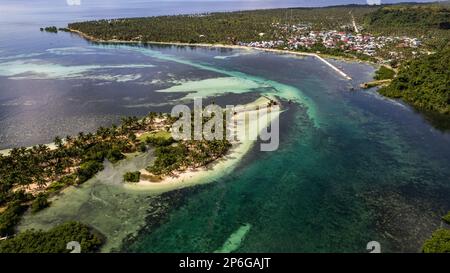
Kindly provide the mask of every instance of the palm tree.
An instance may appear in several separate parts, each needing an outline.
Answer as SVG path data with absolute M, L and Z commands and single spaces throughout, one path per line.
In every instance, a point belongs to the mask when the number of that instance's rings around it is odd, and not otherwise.
M 71 145 L 73 140 L 73 138 L 69 135 L 67 135 L 65 139 L 67 144 Z
M 62 139 L 58 136 L 57 135 L 54 139 L 54 143 L 60 150 L 63 146 L 63 142 Z

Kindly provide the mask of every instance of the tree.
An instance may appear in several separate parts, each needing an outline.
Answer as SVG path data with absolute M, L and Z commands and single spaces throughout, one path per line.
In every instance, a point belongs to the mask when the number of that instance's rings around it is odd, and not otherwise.
M 14 237 L 6 240 L 0 241 L 0 253 L 67 253 L 72 251 L 66 248 L 67 244 L 72 241 L 75 241 L 80 243 L 82 253 L 97 252 L 105 240 L 104 236 L 92 228 L 79 222 L 68 222 L 52 228 L 48 231 L 34 230 L 28 230 L 20 233 Z
M 433 233 L 431 238 L 424 243 L 423 250 L 421 250 L 425 253 L 450 253 L 450 229 L 439 229 Z
M 140 181 L 140 177 L 141 173 L 138 171 L 136 172 L 129 172 L 125 173 L 123 177 L 125 182 L 132 182 L 136 183 Z
M 450 210 L 446 215 L 442 217 L 442 220 L 448 224 L 450 224 Z
M 31 210 L 34 214 L 35 213 L 43 209 L 48 207 L 50 204 L 50 203 L 47 198 L 48 198 L 46 194 L 42 193 L 39 193 L 35 200 L 33 202 L 31 206 Z
M 55 144 L 57 148 L 61 148 L 63 147 L 63 143 L 62 139 L 58 136 L 57 135 L 54 139 L 54 144 Z
M 8 236 L 14 233 L 14 227 L 20 220 L 20 215 L 25 211 L 26 207 L 22 205 L 20 201 L 13 201 L 4 212 L 0 214 L 0 236 Z

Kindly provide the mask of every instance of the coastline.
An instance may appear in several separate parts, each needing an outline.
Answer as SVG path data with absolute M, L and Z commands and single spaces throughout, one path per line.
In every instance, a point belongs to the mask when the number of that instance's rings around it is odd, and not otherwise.
M 23 217 L 18 227 L 21 232 L 30 228 L 47 230 L 56 222 L 62 222 L 74 219 L 79 220 L 93 226 L 108 238 L 106 243 L 101 248 L 100 252 L 109 252 L 119 249 L 128 236 L 135 236 L 144 225 L 149 210 L 157 207 L 159 203 L 149 203 L 147 198 L 189 187 L 213 182 L 220 178 L 233 172 L 243 158 L 255 145 L 256 141 L 250 140 L 232 142 L 232 147 L 227 155 L 212 162 L 206 166 L 182 172 L 176 177 L 168 177 L 159 182 L 155 183 L 143 180 L 136 184 L 123 182 L 123 173 L 138 170 L 143 170 L 152 160 L 152 154 L 146 153 L 131 156 L 115 165 L 107 162 L 104 169 L 88 181 L 78 187 L 68 187 L 52 198 L 52 206 L 36 214 L 28 213 Z M 266 97 L 261 97 L 254 102 L 244 105 L 244 109 L 236 114 L 236 121 L 242 120 L 250 111 L 260 111 L 254 110 L 256 106 L 266 106 L 270 99 Z M 282 112 L 277 110 L 272 112 L 269 119 L 262 115 L 257 119 L 252 120 L 254 125 L 260 122 L 262 118 L 266 118 L 267 125 Z M 91 210 L 83 210 L 82 207 L 89 207 L 93 206 Z M 117 207 L 113 202 L 118 202 L 121 207 Z M 135 217 L 129 218 L 130 213 L 134 213 Z
M 144 42 L 140 41 L 110 40 L 104 40 L 93 37 L 75 29 L 67 28 L 68 32 L 76 34 L 90 41 L 95 43 L 108 44 L 122 44 L 153 45 L 162 45 L 185 46 L 197 47 L 216 48 L 227 48 L 232 49 L 251 50 L 255 50 L 280 54 L 288 54 L 292 55 L 313 57 L 324 63 L 339 74 L 341 76 L 347 80 L 353 80 L 350 76 L 326 60 L 325 58 L 330 58 L 343 61 L 352 62 L 364 62 L 360 60 L 347 58 L 339 56 L 325 55 L 314 53 L 295 51 L 278 49 L 264 48 L 252 47 L 237 45 L 216 44 L 200 43 L 192 43 L 170 42 L 160 42 L 152 41 Z
M 4 156 L 8 156 L 10 153 L 14 148 L 7 148 L 5 149 L 0 149 L 0 155 Z M 51 150 L 53 150 L 57 149 L 57 147 L 55 143 L 50 143 L 46 144 L 42 144 L 47 147 Z M 33 146 L 25 147 L 26 149 L 30 149 L 37 145 L 35 145 Z M 20 148 L 22 147 L 17 147 Z
M 186 170 L 177 172 L 170 176 L 164 177 L 162 180 L 154 181 L 147 180 L 142 178 L 138 183 L 124 183 L 124 188 L 137 191 L 149 191 L 153 193 L 161 193 L 182 188 L 189 186 L 210 182 L 219 177 L 231 173 L 238 164 L 252 148 L 257 140 L 252 140 L 247 137 L 242 140 L 236 140 L 232 142 L 232 146 L 230 150 L 224 157 L 217 159 L 205 166 L 196 168 L 190 168 Z M 280 116 L 281 110 L 270 111 L 270 114 L 261 114 L 261 109 L 255 110 L 253 109 L 259 106 L 266 105 L 270 100 L 264 96 L 255 101 L 244 106 L 251 109 L 245 109 L 236 113 L 232 120 L 238 124 L 244 122 L 246 128 L 257 128 L 258 134 L 274 120 Z M 258 114 L 258 118 L 245 121 L 250 113 Z M 145 175 L 151 175 L 144 168 L 139 171 Z M 262 129 L 256 126 L 264 124 Z

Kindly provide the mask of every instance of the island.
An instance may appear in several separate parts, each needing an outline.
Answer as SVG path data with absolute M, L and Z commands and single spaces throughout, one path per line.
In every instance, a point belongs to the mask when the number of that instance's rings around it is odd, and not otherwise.
M 190 139 L 174 139 L 171 133 L 172 125 L 179 119 L 168 114 L 151 112 L 146 117 L 124 117 L 120 126 L 113 126 L 109 128 L 101 127 L 94 133 L 80 133 L 76 136 L 56 137 L 51 145 L 41 145 L 11 149 L 8 154 L 0 156 L 0 252 L 39 252 L 43 249 L 47 252 L 67 252 L 59 237 L 75 241 L 81 240 L 87 244 L 83 249 L 84 253 L 98 250 L 104 241 L 102 234 L 90 227 L 78 222 L 67 222 L 48 231 L 25 231 L 17 234 L 15 228 L 24 213 L 28 210 L 35 214 L 51 205 L 50 199 L 67 187 L 75 187 L 91 179 L 104 168 L 105 161 L 115 163 L 140 153 L 154 153 L 155 161 L 143 170 L 136 170 L 123 174 L 123 182 L 126 187 L 146 188 L 151 187 L 174 187 L 205 172 L 214 172 L 221 168 L 217 164 L 229 167 L 249 151 L 256 140 L 233 137 L 231 141 L 225 135 L 228 130 L 223 130 L 224 138 L 208 140 L 204 137 L 200 140 Z M 247 123 L 249 113 L 257 114 L 257 119 L 250 119 L 243 129 L 254 128 L 259 124 L 269 125 L 270 121 L 278 117 L 280 102 L 273 98 L 262 97 L 254 102 L 247 104 L 230 114 L 232 123 Z M 42 245 L 35 242 L 50 236 L 56 242 Z M 225 111 L 223 114 L 224 128 L 228 128 Z M 204 124 L 215 117 L 204 118 L 200 121 Z M 260 123 L 263 118 L 267 123 Z M 77 233 L 77 229 L 84 232 Z

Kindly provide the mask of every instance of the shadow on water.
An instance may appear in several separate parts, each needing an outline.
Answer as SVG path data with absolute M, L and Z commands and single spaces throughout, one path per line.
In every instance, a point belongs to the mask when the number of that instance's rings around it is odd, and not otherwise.
M 443 114 L 435 112 L 424 111 L 416 110 L 418 112 L 423 115 L 426 120 L 435 128 L 442 132 L 446 133 L 450 132 L 450 114 Z

